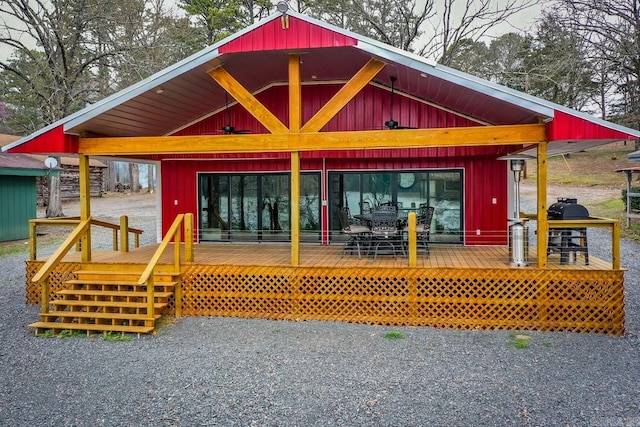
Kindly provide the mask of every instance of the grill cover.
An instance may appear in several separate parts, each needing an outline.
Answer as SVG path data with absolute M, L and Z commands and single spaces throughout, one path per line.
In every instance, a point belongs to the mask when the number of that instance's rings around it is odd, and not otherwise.
M 583 206 L 577 203 L 577 199 L 573 198 L 559 198 L 556 203 L 552 204 L 548 209 L 548 219 L 561 220 L 588 219 L 589 215 L 588 210 Z

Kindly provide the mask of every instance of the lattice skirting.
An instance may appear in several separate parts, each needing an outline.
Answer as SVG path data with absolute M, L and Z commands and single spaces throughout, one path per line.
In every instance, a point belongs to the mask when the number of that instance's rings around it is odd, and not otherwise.
M 524 329 L 624 334 L 624 272 L 609 270 L 465 269 L 424 269 L 418 268 L 388 269 L 289 267 L 195 266 L 186 266 L 182 276 L 183 316 L 220 316 L 299 320 L 326 320 L 373 324 L 424 326 L 470 329 Z M 39 290 L 27 285 L 27 302 L 38 303 L 40 299 Z M 54 278 L 62 278 L 78 267 L 66 264 Z M 51 291 L 62 287 L 52 278 Z

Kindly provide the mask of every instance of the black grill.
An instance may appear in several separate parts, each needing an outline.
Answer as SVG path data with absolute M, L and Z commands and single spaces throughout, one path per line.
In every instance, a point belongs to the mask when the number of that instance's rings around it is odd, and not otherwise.
M 586 227 L 574 228 L 568 228 L 557 225 L 549 228 L 547 254 L 556 253 L 560 253 L 561 258 L 560 263 L 565 264 L 572 262 L 572 258 L 575 259 L 576 252 L 584 252 L 585 264 L 589 265 L 588 250 Z M 573 198 L 559 198 L 556 203 L 552 204 L 547 211 L 549 220 L 582 220 L 589 219 L 589 214 L 587 209 L 583 206 L 577 203 L 577 199 Z
M 556 203 L 552 204 L 548 209 L 548 219 L 559 220 L 565 220 L 588 219 L 589 215 L 588 210 L 583 206 L 577 203 L 577 199 L 573 198 L 558 198 Z

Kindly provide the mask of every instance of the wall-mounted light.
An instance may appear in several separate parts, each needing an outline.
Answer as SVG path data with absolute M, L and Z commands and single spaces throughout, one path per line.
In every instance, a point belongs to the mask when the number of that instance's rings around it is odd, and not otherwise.
M 164 92 L 164 88 L 160 87 L 156 89 L 156 94 L 162 94 Z

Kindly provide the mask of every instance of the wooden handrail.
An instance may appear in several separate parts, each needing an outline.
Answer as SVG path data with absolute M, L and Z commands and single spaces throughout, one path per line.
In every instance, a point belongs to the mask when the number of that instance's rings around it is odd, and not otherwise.
M 91 222 L 91 218 L 84 221 L 81 221 L 73 231 L 49 258 L 32 279 L 33 282 L 40 282 L 44 277 L 49 275 L 54 268 L 68 252 L 71 248 L 87 231 Z
M 87 232 L 90 226 L 91 220 L 90 216 L 88 219 L 79 223 L 73 231 L 50 257 L 34 276 L 31 280 L 33 282 L 41 284 L 41 313 L 49 313 L 49 276 L 54 269 L 69 251 Z
M 184 218 L 184 214 L 178 214 L 173 223 L 165 235 L 163 240 L 155 252 L 139 279 L 137 284 L 142 285 L 146 283 L 146 282 L 152 274 L 154 269 L 157 265 L 162 255 L 177 233 L 180 231 L 180 227 Z
M 611 230 L 612 236 L 611 248 L 612 258 L 612 268 L 617 271 L 621 267 L 620 244 L 620 221 L 611 219 L 596 217 L 590 217 L 587 219 L 547 219 L 548 229 L 557 228 L 587 228 L 591 227 L 596 228 L 606 228 Z M 530 214 L 525 214 L 525 217 L 530 219 L 537 218 L 537 216 Z
M 147 289 L 147 318 L 152 319 L 155 311 L 154 304 L 154 272 L 162 255 L 173 239 L 174 241 L 174 264 L 176 269 L 176 273 L 180 273 L 180 254 L 181 226 L 186 214 L 178 214 L 168 231 L 138 280 L 138 285 L 146 285 Z M 180 291 L 179 283 L 175 288 L 174 295 L 176 310 L 176 317 L 180 317 L 181 312 Z
M 37 226 L 41 225 L 58 226 L 76 225 L 81 221 L 80 217 L 64 217 L 60 218 L 51 218 L 35 219 L 29 220 L 30 228 L 30 260 L 34 261 L 37 256 Z M 113 224 L 95 219 L 91 219 L 90 224 L 105 228 L 113 229 L 113 251 L 118 250 L 117 233 L 121 229 L 121 225 Z M 134 241 L 135 247 L 139 247 L 139 237 L 144 231 L 140 229 L 132 228 L 127 228 L 127 232 L 134 234 Z M 122 238 L 129 238 L 127 236 Z

